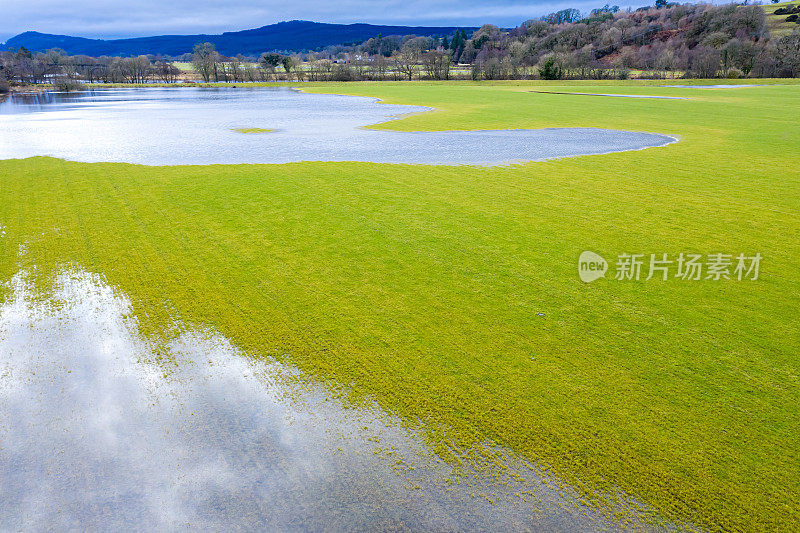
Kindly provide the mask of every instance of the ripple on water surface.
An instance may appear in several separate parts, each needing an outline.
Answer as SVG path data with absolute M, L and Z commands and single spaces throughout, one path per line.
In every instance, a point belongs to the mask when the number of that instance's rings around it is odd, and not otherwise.
M 360 161 L 386 163 L 486 165 L 633 150 L 666 145 L 675 141 L 673 137 L 658 134 L 593 128 L 556 128 L 525 130 L 412 132 L 368 130 L 365 126 L 390 120 L 402 114 L 430 111 L 426 107 L 380 104 L 373 98 L 333 95 L 309 94 L 285 88 L 269 89 L 174 88 L 170 89 L 127 89 L 12 96 L 0 105 L 0 160 L 44 155 L 85 162 L 126 162 L 150 165 L 280 163 L 303 161 Z M 240 131 L 271 130 L 263 135 L 241 135 Z

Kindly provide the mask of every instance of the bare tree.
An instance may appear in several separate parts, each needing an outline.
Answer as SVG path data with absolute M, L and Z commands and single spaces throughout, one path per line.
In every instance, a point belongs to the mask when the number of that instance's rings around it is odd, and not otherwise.
M 418 62 L 420 57 L 412 50 L 405 50 L 392 56 L 396 70 L 402 76 L 406 78 L 410 81 L 416 76 L 418 75 L 419 67 Z
M 721 65 L 721 55 L 719 51 L 711 47 L 699 45 L 690 53 L 690 70 L 693 75 L 700 78 L 712 78 L 716 77 Z
M 389 68 L 389 64 L 385 56 L 381 55 L 377 55 L 372 58 L 372 62 L 370 64 L 370 74 L 373 79 L 379 81 L 385 79 Z
M 429 78 L 437 80 L 447 80 L 450 76 L 450 66 L 452 61 L 450 54 L 439 51 L 429 51 L 422 55 L 422 63 L 426 74 Z
M 240 54 L 235 57 L 230 58 L 228 62 L 228 72 L 233 82 L 239 82 L 244 81 L 244 70 L 243 72 L 244 57 Z
M 780 75 L 790 77 L 797 77 L 800 73 L 800 30 L 795 29 L 792 34 L 780 38 L 777 43 L 775 48 L 776 52 L 778 67 L 780 70 Z
M 180 70 L 171 63 L 164 60 L 160 60 L 155 63 L 154 70 L 156 77 L 165 83 L 173 83 L 177 80 Z
M 204 82 L 209 82 L 212 76 L 217 77 L 217 64 L 219 56 L 213 43 L 205 43 L 199 43 L 194 46 L 192 60 L 194 70 L 199 74 Z

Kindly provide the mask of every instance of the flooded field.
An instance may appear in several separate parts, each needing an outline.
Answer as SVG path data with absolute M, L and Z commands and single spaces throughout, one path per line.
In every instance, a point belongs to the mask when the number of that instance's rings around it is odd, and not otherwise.
M 511 469 L 502 475 L 486 475 L 465 467 L 459 471 L 441 461 L 413 433 L 375 406 L 349 407 L 322 386 L 299 383 L 296 371 L 273 361 L 253 361 L 214 332 L 185 332 L 161 354 L 139 335 L 129 302 L 96 277 L 82 271 L 61 274 L 53 294 L 44 298 L 34 291 L 23 272 L 10 281 L 11 296 L 0 309 L 0 475 L 2 479 L 0 529 L 148 529 L 431 530 L 512 530 L 585 531 L 617 527 L 590 508 L 578 505 L 573 495 L 519 461 L 510 460 Z
M 404 114 L 430 111 L 427 107 L 378 104 L 375 98 L 301 93 L 287 88 L 269 89 L 198 88 L 97 90 L 73 93 L 14 94 L 0 105 L 0 160 L 44 155 L 82 162 L 123 162 L 153 165 L 264 163 L 284 163 L 302 161 L 352 161 L 450 165 L 465 164 L 486 165 L 633 150 L 666 145 L 675 141 L 673 137 L 657 134 L 594 128 L 557 128 L 518 130 L 403 132 L 369 130 L 363 128 Z

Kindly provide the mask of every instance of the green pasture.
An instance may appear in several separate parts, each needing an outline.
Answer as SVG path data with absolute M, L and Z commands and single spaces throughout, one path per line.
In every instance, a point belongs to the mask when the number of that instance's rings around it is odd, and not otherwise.
M 772 36 L 780 36 L 790 34 L 796 28 L 800 31 L 800 24 L 793 22 L 786 22 L 786 18 L 790 15 L 775 15 L 774 11 L 779 8 L 783 8 L 789 6 L 799 6 L 800 2 L 796 1 L 789 1 L 772 4 L 765 4 L 762 6 L 767 16 L 767 25 Z
M 171 64 L 183 72 L 194 72 L 193 66 L 191 62 L 175 61 L 174 60 Z
M 800 182 L 800 84 L 715 90 L 655 87 L 660 82 L 506 83 L 409 83 L 304 85 L 305 90 L 379 97 L 388 102 L 434 106 L 437 110 L 375 126 L 396 130 L 457 130 L 585 126 L 665 133 L 681 140 L 664 148 L 499 167 L 457 167 L 343 163 L 170 167 L 75 163 L 49 158 L 0 161 L 0 280 L 28 268 L 44 284 L 55 270 L 72 264 L 98 273 L 130 297 L 143 330 L 156 337 L 173 322 L 214 327 L 255 357 L 277 356 L 356 399 L 370 398 L 424 432 L 448 460 L 457 461 L 493 442 L 509 448 L 570 483 L 591 503 L 605 506 L 620 493 L 648 505 L 660 517 L 710 530 L 800 530 Z M 589 285 L 578 280 L 577 259 L 583 250 L 594 250 L 613 264 L 621 253 L 762 254 L 761 273 L 757 281 L 615 281 L 612 274 Z M 684 96 L 689 100 L 636 99 L 532 93 L 544 87 L 557 92 L 590 92 Z

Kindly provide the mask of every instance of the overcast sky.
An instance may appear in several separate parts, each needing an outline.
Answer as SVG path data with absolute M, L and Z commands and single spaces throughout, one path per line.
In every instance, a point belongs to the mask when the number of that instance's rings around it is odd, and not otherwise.
M 252 28 L 286 20 L 296 19 L 340 23 L 366 22 L 374 24 L 472 26 L 490 23 L 506 27 L 516 26 L 526 20 L 567 7 L 574 7 L 583 11 L 602 5 L 606 0 L 567 2 L 563 0 L 322 0 L 74 0 L 2 0 L 0 19 L 0 42 L 27 30 L 100 38 L 114 38 L 166 34 L 218 33 Z

